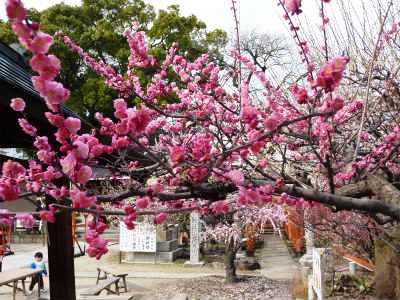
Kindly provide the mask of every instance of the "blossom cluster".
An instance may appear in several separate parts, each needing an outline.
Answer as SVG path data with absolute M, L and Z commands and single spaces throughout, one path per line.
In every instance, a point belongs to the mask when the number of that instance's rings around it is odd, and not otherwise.
M 110 65 L 98 61 L 63 33 L 56 33 L 57 38 L 71 49 L 113 89 L 120 94 L 113 102 L 114 115 L 106 116 L 99 112 L 95 116 L 100 128 L 85 132 L 81 119 L 62 115 L 59 107 L 68 99 L 69 91 L 56 80 L 61 68 L 60 60 L 48 52 L 54 39 L 39 30 L 39 25 L 28 21 L 22 2 L 18 0 L 6 0 L 7 12 L 14 31 L 23 45 L 32 52 L 31 67 L 38 75 L 32 78 L 34 86 L 46 102 L 49 109 L 44 115 L 55 130 L 55 143 L 51 143 L 49 137 L 39 135 L 38 130 L 24 117 L 25 101 L 19 98 L 12 99 L 10 106 L 16 113 L 23 115 L 18 121 L 23 131 L 32 137 L 37 156 L 26 166 L 10 161 L 3 163 L 0 181 L 0 199 L 7 201 L 17 200 L 22 190 L 49 195 L 56 201 L 68 199 L 72 210 L 100 210 L 98 198 L 89 183 L 95 176 L 93 167 L 107 168 L 111 180 L 123 176 L 129 177 L 128 183 L 124 186 L 128 192 L 125 198 L 118 196 L 108 198 L 115 209 L 120 209 L 126 227 L 133 230 L 140 211 L 155 210 L 154 224 L 161 224 L 168 216 L 163 210 L 197 210 L 204 214 L 225 215 L 236 209 L 244 211 L 244 218 L 251 216 L 250 208 L 259 213 L 261 219 L 284 221 L 282 207 L 289 206 L 307 207 L 307 199 L 281 192 L 287 181 L 307 187 L 309 176 L 316 182 L 311 184 L 326 192 L 352 180 L 364 172 L 372 172 L 379 167 L 387 167 L 394 175 L 399 173 L 399 155 L 400 131 L 397 125 L 387 122 L 387 132 L 371 148 L 367 154 L 349 161 L 348 152 L 353 150 L 350 141 L 358 129 L 357 119 L 364 106 L 363 100 L 342 91 L 341 86 L 346 80 L 350 58 L 342 55 L 329 57 L 318 67 L 311 59 L 308 43 L 300 37 L 300 31 L 291 16 L 301 13 L 301 0 L 280 1 L 304 62 L 307 78 L 284 86 L 274 86 L 267 72 L 260 70 L 256 63 L 236 50 L 231 54 L 260 84 L 263 90 L 259 100 L 252 96 L 250 84 L 243 79 L 238 89 L 227 88 L 221 81 L 222 69 L 205 54 L 192 61 L 178 54 L 178 44 L 172 45 L 163 61 L 158 61 L 152 56 L 144 34 L 136 23 L 125 35 L 130 51 L 127 74 L 120 74 Z M 98 220 L 92 223 L 84 239 L 89 243 L 88 255 L 99 258 L 107 252 L 107 242 L 101 236 L 107 226 Z M 239 240 L 241 228 L 222 225 L 209 231 L 218 240 Z M 152 68 L 153 77 L 145 86 L 139 79 L 138 72 Z M 56 218 L 56 209 L 50 208 L 40 213 L 43 220 L 53 222 Z M 371 135 L 365 131 L 362 135 L 362 145 L 370 143 Z M 20 219 L 29 227 L 32 220 L 28 215 Z M 140 104 L 130 105 L 132 97 L 142 100 Z M 233 189 L 238 192 L 228 200 L 227 195 Z M 398 29 L 394 26 L 388 35 L 393 36 Z M 57 185 L 61 178 L 69 184 Z M 324 26 L 329 24 L 323 12 Z M 217 191 L 210 189 L 210 185 L 217 186 Z M 165 98 L 177 100 L 168 103 Z

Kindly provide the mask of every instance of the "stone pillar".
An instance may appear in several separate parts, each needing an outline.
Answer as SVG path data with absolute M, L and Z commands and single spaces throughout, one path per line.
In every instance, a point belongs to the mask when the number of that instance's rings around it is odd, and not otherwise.
M 198 265 L 202 265 L 205 263 L 200 261 L 200 249 L 201 235 L 201 231 L 200 216 L 198 212 L 192 212 L 190 216 L 190 260 L 185 263 L 187 265 L 197 266 Z
M 314 234 L 312 226 L 308 221 L 308 216 L 310 212 L 309 209 L 305 209 L 304 214 L 304 236 L 306 249 L 306 253 L 300 258 L 299 262 L 301 265 L 301 272 L 303 280 L 303 282 L 307 282 L 308 278 L 312 274 L 313 262 L 314 237 Z
M 302 266 L 307 268 L 311 268 L 312 266 L 313 253 L 314 245 L 314 234 L 313 229 L 311 224 L 307 222 L 306 216 L 307 214 L 305 210 L 304 230 L 305 244 L 306 248 L 306 252 L 303 256 L 299 261 Z
M 313 284 L 313 279 L 312 275 L 308 275 L 308 282 L 307 280 L 308 286 L 308 298 L 306 299 L 310 300 L 314 300 L 315 299 L 314 295 Z
M 314 241 L 314 234 L 313 229 L 311 224 L 307 223 L 306 222 L 305 235 L 306 251 L 306 255 L 313 255 Z
M 349 262 L 349 273 L 352 275 L 356 275 L 356 264 L 353 262 Z

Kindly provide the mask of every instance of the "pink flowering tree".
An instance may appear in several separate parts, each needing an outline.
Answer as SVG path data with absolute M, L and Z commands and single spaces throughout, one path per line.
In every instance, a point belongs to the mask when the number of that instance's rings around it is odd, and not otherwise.
M 365 106 L 369 96 L 359 98 L 356 94 L 348 94 L 342 86 L 350 74 L 347 69 L 352 57 L 330 53 L 327 47 L 320 65 L 313 62 L 307 41 L 301 37 L 300 29 L 293 16 L 301 13 L 301 0 L 278 0 L 298 46 L 306 74 L 304 81 L 299 81 L 287 87 L 273 85 L 268 76 L 268 70 L 262 71 L 238 50 L 231 51 L 238 66 L 233 76 L 240 79 L 238 89 L 225 88 L 220 79 L 221 70 L 214 64 L 209 62 L 207 53 L 192 62 L 175 53 L 179 45 L 173 45 L 164 61 L 158 61 L 150 55 L 145 35 L 134 25 L 124 33 L 131 50 L 127 74 L 119 74 L 110 66 L 96 60 L 61 32 L 54 37 L 40 31 L 40 25 L 29 21 L 21 0 L 6 0 L 7 13 L 20 43 L 32 52 L 31 67 L 36 73 L 32 79 L 33 85 L 47 104 L 46 118 L 55 129 L 56 144 L 50 144 L 48 136 L 42 136 L 24 115 L 25 102 L 21 99 L 10 100 L 22 130 L 31 137 L 37 155 L 27 166 L 11 161 L 4 162 L 0 181 L 0 200 L 15 201 L 25 193 L 47 196 L 47 209 L 40 212 L 40 217 L 49 222 L 56 222 L 61 211 L 75 211 L 88 213 L 121 216 L 127 227 L 133 229 L 137 215 L 154 215 L 154 223 L 162 223 L 167 214 L 197 210 L 204 214 L 227 214 L 232 206 L 239 210 L 248 207 L 260 208 L 273 201 L 273 195 L 279 195 L 279 205 L 297 205 L 307 207 L 323 204 L 334 211 L 345 210 L 359 212 L 379 222 L 398 222 L 400 218 L 399 202 L 376 198 L 361 198 L 356 195 L 344 195 L 338 192 L 340 188 L 351 183 L 357 183 L 383 171 L 391 181 L 399 176 L 400 127 L 394 118 L 386 117 L 389 113 L 376 106 L 374 113 L 382 117 L 385 128 L 372 138 L 365 130 Z M 99 111 L 96 115 L 97 127 L 90 132 L 81 132 L 81 120 L 61 114 L 60 105 L 67 103 L 70 92 L 56 79 L 61 67 L 58 58 L 49 53 L 54 38 L 60 39 L 90 67 L 103 78 L 108 86 L 119 92 L 119 98 L 114 100 L 114 118 L 106 118 Z M 110 179 L 120 176 L 129 177 L 121 193 L 98 196 L 88 183 L 94 176 L 94 167 L 108 169 Z M 107 241 L 100 236 L 107 227 L 95 217 L 85 238 L 89 246 L 87 251 L 90 256 L 99 258 L 107 252 Z M 241 77 L 242 68 L 258 80 L 263 89 L 263 102 L 253 100 L 249 92 L 249 83 Z M 378 45 L 392 44 L 398 31 L 395 23 L 389 30 L 384 23 L 378 38 Z M 153 79 L 144 87 L 137 74 L 150 68 L 156 70 Z M 330 21 L 324 15 L 331 1 L 321 0 L 322 32 L 327 30 Z M 165 97 L 176 99 L 175 103 L 166 105 Z M 128 106 L 128 100 L 138 99 L 136 106 Z M 31 217 L 24 214 L 23 220 L 29 226 Z M 226 199 L 230 193 L 236 193 L 234 198 Z M 104 202 L 113 209 L 103 209 Z M 13 217 L 2 214 L 2 220 Z

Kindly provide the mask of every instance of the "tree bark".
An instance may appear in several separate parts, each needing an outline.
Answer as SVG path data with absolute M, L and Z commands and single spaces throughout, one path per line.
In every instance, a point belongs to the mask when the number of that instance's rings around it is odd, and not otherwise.
M 56 223 L 48 223 L 48 251 L 49 271 L 50 293 L 50 300 L 76 300 L 74 269 L 74 254 L 72 234 L 72 222 L 71 211 L 67 210 L 61 210 L 56 215 Z
M 375 286 L 376 296 L 380 299 L 400 299 L 400 256 L 398 251 L 400 243 L 400 232 L 399 227 L 394 226 L 386 229 L 392 236 L 391 244 L 394 244 L 395 248 L 387 244 L 385 240 L 380 239 L 379 237 L 375 239 L 374 243 L 375 249 L 375 263 L 376 267 L 375 272 Z M 378 175 L 371 175 L 368 179 L 368 184 L 373 193 L 381 200 L 394 205 L 398 205 L 400 201 L 400 191 L 382 176 Z
M 234 244 L 234 240 L 231 238 L 229 242 L 226 244 L 225 251 L 225 263 L 226 283 L 233 283 L 237 282 L 236 268 L 235 263 L 236 254 L 237 250 Z

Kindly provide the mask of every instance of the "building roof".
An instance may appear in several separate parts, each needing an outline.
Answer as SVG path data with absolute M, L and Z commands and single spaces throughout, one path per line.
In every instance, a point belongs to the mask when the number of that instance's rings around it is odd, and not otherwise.
M 31 81 L 33 74 L 26 61 L 26 58 L 10 47 L 0 41 L 0 116 L 1 120 L 0 125 L 0 147 L 7 147 L 28 148 L 32 148 L 32 139 L 20 130 L 17 120 L 22 116 L 18 113 L 13 111 L 9 106 L 11 99 L 17 97 L 23 98 L 27 104 L 25 113 L 32 124 L 37 127 L 40 135 L 45 135 L 50 138 L 50 142 L 55 142 L 52 139 L 55 129 L 48 122 L 43 113 L 48 110 L 45 102 L 34 88 Z M 80 118 L 73 111 L 62 105 L 61 110 L 64 115 Z M 86 121 L 82 119 L 83 129 L 88 131 L 92 126 Z

